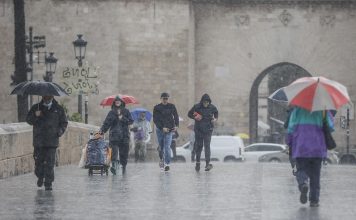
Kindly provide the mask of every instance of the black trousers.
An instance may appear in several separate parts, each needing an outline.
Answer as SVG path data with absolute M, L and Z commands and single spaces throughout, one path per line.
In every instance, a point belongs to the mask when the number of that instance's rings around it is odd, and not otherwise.
M 210 149 L 210 145 L 212 133 L 211 132 L 207 133 L 203 133 L 197 132 L 195 134 L 195 148 L 196 158 L 196 162 L 200 162 L 201 154 L 203 148 L 204 146 L 205 152 L 205 158 L 206 164 L 207 166 L 210 162 L 210 158 L 211 154 Z
M 112 153 L 111 160 L 113 161 L 111 162 L 120 160 L 119 161 L 122 166 L 126 166 L 127 165 L 129 149 L 129 142 L 127 141 L 121 141 L 117 142 L 115 141 L 109 143 L 112 149 Z
M 35 146 L 33 155 L 35 162 L 35 174 L 37 178 L 42 179 L 44 178 L 44 182 L 45 186 L 50 186 L 54 180 L 54 169 L 56 153 L 56 148 L 54 147 L 36 147 Z

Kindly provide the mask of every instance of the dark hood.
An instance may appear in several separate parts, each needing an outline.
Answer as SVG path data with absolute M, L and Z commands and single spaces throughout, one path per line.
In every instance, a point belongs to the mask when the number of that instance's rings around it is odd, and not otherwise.
M 119 108 L 124 108 L 126 105 L 124 101 L 120 98 L 117 96 L 114 100 L 111 106 L 111 110 L 112 109 L 116 108 L 115 103 L 115 101 L 119 101 L 117 100 L 121 101 L 121 106 L 120 104 Z
M 209 95 L 208 94 L 204 94 L 201 99 L 200 102 L 202 105 L 203 103 L 203 101 L 208 101 L 209 103 L 210 104 L 211 104 L 211 100 Z

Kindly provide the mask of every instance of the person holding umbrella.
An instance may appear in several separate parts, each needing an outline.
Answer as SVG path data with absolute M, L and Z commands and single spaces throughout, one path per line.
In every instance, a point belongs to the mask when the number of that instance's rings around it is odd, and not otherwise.
M 39 103 L 33 105 L 27 115 L 26 122 L 33 126 L 33 139 L 34 151 L 33 155 L 35 162 L 35 174 L 38 178 L 37 185 L 39 187 L 45 186 L 45 190 L 52 190 L 52 183 L 54 180 L 54 170 L 56 150 L 59 144 L 59 137 L 61 137 L 67 128 L 68 122 L 63 107 L 59 105 L 52 95 L 44 95 Z
M 292 152 L 291 156 L 296 162 L 296 166 L 297 170 L 295 174 L 300 192 L 300 203 L 305 204 L 308 200 L 308 190 L 309 196 L 310 207 L 319 207 L 320 183 L 320 174 L 322 161 L 327 155 L 327 147 L 330 147 L 325 137 L 329 137 L 325 130 L 332 131 L 334 130 L 333 116 L 332 112 L 349 102 L 350 100 L 346 87 L 335 81 L 322 77 L 304 77 L 298 79 L 289 85 L 278 90 L 272 94 L 269 98 L 278 101 L 287 101 L 291 108 L 289 118 L 285 124 L 287 130 L 286 143 L 290 147 Z
M 164 91 L 161 95 L 161 103 L 154 106 L 153 115 L 153 120 L 156 126 L 157 137 L 159 146 L 160 164 L 159 162 L 160 168 L 164 168 L 165 171 L 169 171 L 170 167 L 169 167 L 171 156 L 171 152 L 170 147 L 172 140 L 172 135 L 174 131 L 176 131 L 179 126 L 179 117 L 176 108 L 174 104 L 168 102 L 169 94 Z
M 218 111 L 216 107 L 210 102 L 212 102 L 208 94 L 204 94 L 202 97 L 200 102 L 194 105 L 188 113 L 188 117 L 195 120 L 194 128 L 195 136 L 195 143 L 196 163 L 195 170 L 198 172 L 200 169 L 200 159 L 202 150 L 204 145 L 205 153 L 205 160 L 206 162 L 205 171 L 209 171 L 214 167 L 210 163 L 210 143 L 214 125 L 213 123 L 218 119 Z
M 119 161 L 122 166 L 122 171 L 123 175 L 126 171 L 126 168 L 129 150 L 129 142 L 130 138 L 129 127 L 133 122 L 130 111 L 125 107 L 125 102 L 118 96 L 116 96 L 112 103 L 111 108 L 104 121 L 100 129 L 100 133 L 106 133 L 110 128 L 110 133 L 109 138 L 110 146 L 112 149 L 112 157 L 111 155 L 112 166 L 110 169 L 113 175 L 116 175 L 116 170 L 117 172 Z M 118 161 L 118 154 L 120 159 Z
M 150 134 L 152 131 L 152 129 L 149 121 L 147 120 L 146 111 L 140 111 L 138 115 L 139 115 L 135 120 L 133 124 L 133 128 L 131 129 L 134 133 L 135 154 L 135 162 L 142 161 L 146 160 L 145 159 L 146 153 L 146 146 L 147 144 L 150 140 Z

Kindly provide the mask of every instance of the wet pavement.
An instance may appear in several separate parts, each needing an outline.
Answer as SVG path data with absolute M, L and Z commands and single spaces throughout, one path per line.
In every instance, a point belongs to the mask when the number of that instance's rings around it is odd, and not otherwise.
M 56 178 L 52 192 L 45 191 L 37 188 L 35 175 L 31 174 L 0 180 L 0 219 L 131 219 L 203 219 L 280 220 L 303 220 L 307 219 L 320 220 L 356 220 L 356 166 L 334 166 L 330 165 L 322 168 L 320 207 L 314 208 L 299 203 L 299 193 L 293 176 L 289 164 L 214 163 L 214 169 L 210 172 L 195 173 L 193 163 L 182 163 L 172 164 L 170 172 L 161 172 L 156 163 L 142 163 L 138 164 L 130 163 L 127 168 L 127 175 L 105 176 L 96 175 L 89 177 L 86 170 L 71 166 L 67 166 L 56 168 Z

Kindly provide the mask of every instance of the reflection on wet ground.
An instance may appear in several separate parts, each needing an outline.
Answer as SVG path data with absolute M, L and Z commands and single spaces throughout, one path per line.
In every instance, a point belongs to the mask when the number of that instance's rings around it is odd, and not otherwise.
M 115 176 L 87 176 L 87 170 L 80 169 L 75 166 L 64 166 L 56 169 L 56 178 L 53 192 L 48 192 L 37 188 L 35 175 L 31 174 L 0 180 L 0 193 L 2 200 L 0 204 L 0 219 L 146 219 L 250 219 L 268 219 L 273 220 L 300 219 L 331 220 L 335 219 L 354 220 L 356 215 L 356 210 L 353 206 L 356 202 L 356 167 L 350 166 L 327 166 L 322 169 L 322 183 L 320 207 L 314 208 L 299 204 L 299 194 L 289 164 L 215 163 L 213 171 L 196 173 L 193 164 L 172 164 L 170 172 L 161 172 L 156 163 L 143 163 L 137 164 L 129 163 L 126 176 L 119 175 Z

